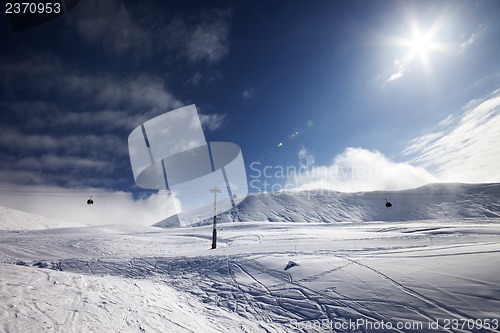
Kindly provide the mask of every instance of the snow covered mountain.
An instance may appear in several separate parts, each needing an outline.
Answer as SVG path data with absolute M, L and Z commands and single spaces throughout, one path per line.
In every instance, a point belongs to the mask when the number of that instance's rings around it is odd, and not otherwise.
M 344 193 L 331 191 L 286 193 L 266 193 L 250 195 L 238 206 L 238 210 L 224 213 L 219 216 L 219 222 L 242 221 L 299 222 L 327 222 L 402 221 L 453 218 L 486 217 L 500 217 L 500 184 L 467 184 L 449 183 L 447 184 L 431 184 L 414 189 L 398 191 L 383 191 L 352 193 Z M 167 219 L 156 224 L 157 227 L 167 227 L 172 226 L 171 220 Z M 385 208 L 385 199 L 392 203 L 392 208 Z M 200 224 L 210 224 L 212 219 L 204 221 Z
M 77 224 L 45 217 L 34 214 L 28 213 L 13 209 L 0 206 L 0 230 L 37 230 L 57 228 L 75 227 L 82 226 Z

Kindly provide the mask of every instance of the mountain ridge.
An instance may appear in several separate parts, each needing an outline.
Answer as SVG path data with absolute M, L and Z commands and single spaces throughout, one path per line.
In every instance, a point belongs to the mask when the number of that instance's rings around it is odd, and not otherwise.
M 311 191 L 251 194 L 239 204 L 236 210 L 229 211 L 218 215 L 218 222 L 235 222 L 258 221 L 281 222 L 312 222 L 319 223 L 385 221 L 398 221 L 421 220 L 443 218 L 468 218 L 473 217 L 496 218 L 500 217 L 500 183 L 471 184 L 459 183 L 433 183 L 416 188 L 394 191 L 377 191 L 350 193 L 331 191 Z M 170 227 L 174 224 L 171 217 L 152 225 L 158 227 Z M 195 223 L 195 225 L 203 225 L 212 223 L 212 218 Z M 386 199 L 392 203 L 391 209 L 384 206 Z

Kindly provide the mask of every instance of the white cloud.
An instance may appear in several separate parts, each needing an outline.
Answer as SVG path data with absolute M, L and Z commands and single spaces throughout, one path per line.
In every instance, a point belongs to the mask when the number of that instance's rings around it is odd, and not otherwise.
M 315 162 L 313 157 L 302 148 L 299 154 L 302 161 L 300 171 L 288 176 L 286 188 L 290 189 L 309 190 L 323 189 L 350 192 L 381 190 L 397 190 L 417 187 L 437 180 L 423 168 L 413 166 L 407 163 L 397 163 L 390 160 L 378 151 L 372 151 L 360 148 L 346 148 L 342 153 L 336 156 L 330 165 L 322 166 L 310 165 Z M 309 165 L 305 169 L 303 165 Z
M 478 27 L 477 27 L 476 31 L 471 34 L 468 39 L 460 44 L 460 52 L 463 53 L 479 42 L 484 36 L 484 35 L 488 33 L 491 27 L 490 24 L 483 24 Z
M 398 70 L 391 69 L 391 71 L 385 74 L 379 75 L 374 80 L 380 82 L 379 88 L 383 89 L 387 88 L 389 84 L 393 84 L 396 81 L 401 79 L 407 75 L 410 71 L 407 60 L 403 60 L 395 59 L 394 64 Z
M 379 190 L 396 190 L 416 187 L 433 182 L 461 182 L 465 183 L 490 182 L 500 182 L 500 89 L 484 99 L 472 101 L 467 104 L 462 115 L 458 117 L 451 115 L 442 120 L 434 129 L 412 140 L 407 148 L 403 152 L 403 156 L 410 157 L 409 161 L 398 163 L 392 161 L 379 152 L 358 148 L 347 148 L 340 154 L 336 156 L 330 165 L 314 165 L 314 157 L 303 148 L 299 153 L 300 170 L 287 178 L 286 188 L 304 190 L 327 189 L 348 192 Z
M 84 224 L 97 225 L 109 224 L 130 225 L 151 225 L 164 219 L 176 213 L 174 205 L 174 198 L 165 192 L 160 192 L 139 200 L 134 200 L 131 193 L 90 188 L 78 190 L 57 187 L 23 186 L 8 184 L 0 184 L 0 205 L 57 219 Z M 94 205 L 87 205 L 86 202 L 90 195 L 93 195 Z
M 401 64 L 399 67 L 399 70 L 391 75 L 390 76 L 387 81 L 387 82 L 391 82 L 397 80 L 401 78 L 405 75 L 406 71 L 406 70 Z
M 476 33 L 473 33 L 469 38 L 467 41 L 463 42 L 460 46 L 460 51 L 463 52 L 471 46 L 475 41 L 477 36 Z
M 242 97 L 245 98 L 251 98 L 253 97 L 255 93 L 255 89 L 254 88 L 251 88 L 244 90 L 242 94 Z
M 414 157 L 410 162 L 430 170 L 444 181 L 469 182 L 500 182 L 500 90 L 498 90 L 482 101 L 472 101 L 465 107 L 465 111 L 460 118 L 453 122 L 452 118 L 445 118 L 437 128 L 412 140 L 409 146 L 403 153 Z
M 214 131 L 221 128 L 224 124 L 226 121 L 226 116 L 222 114 L 200 114 L 199 116 L 202 126 L 210 131 Z
M 438 124 L 438 128 L 442 128 L 446 127 L 454 122 L 454 118 L 452 114 L 450 114 L 443 120 Z
M 301 147 L 301 148 L 298 153 L 299 163 L 299 167 L 308 169 L 313 166 L 314 166 L 315 162 L 315 158 L 313 154 L 307 151 L 306 147 Z

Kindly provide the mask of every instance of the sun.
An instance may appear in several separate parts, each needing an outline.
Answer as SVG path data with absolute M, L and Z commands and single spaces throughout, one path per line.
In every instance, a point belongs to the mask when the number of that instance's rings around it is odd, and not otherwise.
M 412 37 L 408 39 L 403 39 L 400 45 L 408 48 L 408 52 L 405 57 L 408 63 L 414 58 L 418 56 L 422 59 L 427 58 L 430 52 L 436 49 L 436 44 L 433 40 L 433 36 L 434 34 L 432 30 L 423 33 L 418 29 L 413 29 L 412 33 Z
M 424 70 L 427 74 L 431 74 L 431 58 L 433 52 L 439 50 L 439 44 L 434 40 L 437 30 L 434 26 L 429 30 L 422 32 L 417 24 L 415 22 L 411 27 L 411 36 L 406 39 L 400 39 L 398 45 L 407 49 L 406 53 L 400 61 L 399 70 L 401 73 L 406 69 L 415 58 L 419 59 Z
M 419 33 L 415 35 L 413 39 L 409 41 L 409 44 L 411 48 L 410 52 L 414 54 L 415 55 L 426 56 L 428 52 L 432 49 L 433 45 L 431 38 L 426 34 L 425 36 Z
M 454 48 L 451 44 L 447 44 L 442 40 L 445 36 L 442 32 L 443 27 L 447 26 L 447 16 L 442 14 L 434 18 L 430 17 L 421 17 L 418 20 L 416 11 L 410 7 L 406 7 L 400 29 L 396 34 L 400 36 L 387 36 L 386 42 L 392 47 L 397 47 L 397 54 L 392 55 L 393 65 L 391 68 L 391 72 L 387 77 L 387 82 L 392 82 L 400 79 L 412 72 L 422 72 L 427 79 L 434 80 L 433 61 L 434 59 L 434 65 L 448 52 Z

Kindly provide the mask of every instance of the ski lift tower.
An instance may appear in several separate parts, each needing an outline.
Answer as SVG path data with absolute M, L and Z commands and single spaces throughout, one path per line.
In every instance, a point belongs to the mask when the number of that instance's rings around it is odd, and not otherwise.
M 216 203 L 216 199 L 217 193 L 221 193 L 221 192 L 215 185 L 214 188 L 210 189 L 210 193 L 214 193 L 214 209 L 213 226 L 212 245 L 212 249 L 215 249 L 216 247 L 216 241 L 217 235 L 216 226 L 217 218 Z

